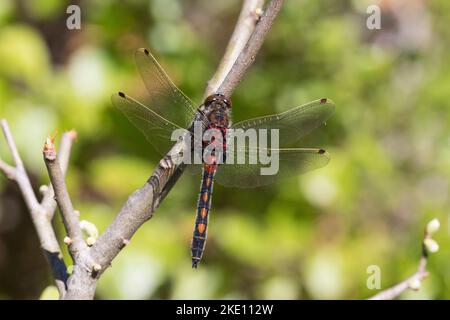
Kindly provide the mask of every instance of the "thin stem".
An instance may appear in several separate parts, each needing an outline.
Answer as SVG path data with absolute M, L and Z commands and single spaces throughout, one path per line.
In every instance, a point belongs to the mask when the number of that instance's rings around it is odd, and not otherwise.
M 246 45 L 250 37 L 253 33 L 256 25 L 260 18 L 260 10 L 262 13 L 262 7 L 264 3 L 264 0 L 244 0 L 239 17 L 232 35 L 229 41 L 221 61 L 214 75 L 208 83 L 204 96 L 205 98 L 211 94 L 217 91 L 220 86 L 224 81 L 227 75 L 232 68 L 236 60 Z
M 62 136 L 58 154 L 58 158 L 63 175 L 65 176 L 68 166 L 72 146 L 75 139 L 77 135 L 75 131 L 71 130 L 72 131 L 65 132 Z M 54 197 L 55 195 L 53 187 L 50 182 L 45 189 L 44 195 L 42 200 L 41 205 L 46 215 L 48 215 L 49 219 L 52 219 L 57 205 Z
M 79 220 L 77 215 L 74 210 L 67 188 L 61 168 L 56 153 L 55 147 L 52 139 L 48 138 L 44 146 L 43 155 L 50 179 L 54 189 L 56 200 L 62 216 L 63 221 L 69 240 L 69 250 L 75 263 L 77 260 L 78 254 L 82 251 L 87 248 L 86 244 L 83 239 L 82 231 L 79 225 Z
M 17 168 L 23 168 L 23 163 L 19 154 L 16 146 L 9 128 L 8 122 L 4 119 L 2 119 L 1 122 L 2 130 L 13 158 L 13 160 Z
M 28 207 L 31 211 L 38 212 L 39 210 L 39 204 L 34 193 L 32 186 L 24 168 L 22 160 L 19 154 L 15 143 L 9 128 L 8 122 L 4 118 L 0 122 L 4 135 L 13 158 L 15 165 L 15 178 L 22 193 L 24 197 L 26 203 Z
M 253 64 L 260 49 L 273 23 L 283 4 L 283 0 L 271 0 L 261 18 L 257 24 L 254 31 L 245 47 L 239 55 L 232 68 L 225 78 L 225 79 L 217 91 L 227 96 L 231 96 L 232 93 L 244 76 L 249 67 Z
M 403 281 L 389 288 L 384 290 L 369 298 L 369 300 L 391 300 L 397 297 L 404 292 L 410 289 L 412 289 L 411 284 L 418 281 L 419 283 L 429 275 L 426 269 L 428 258 L 429 253 L 425 244 L 425 239 L 431 239 L 431 234 L 425 231 L 424 239 L 422 243 L 422 253 L 419 261 L 419 265 L 417 270 L 414 274 Z
M 66 285 L 68 277 L 67 271 L 55 233 L 50 220 L 43 212 L 45 212 L 37 200 L 28 176 L 25 170 L 9 127 L 7 121 L 3 119 L 0 122 L 2 129 L 15 163 L 16 167 L 8 165 L 2 161 L 0 163 L 0 169 L 4 174 L 17 183 L 24 199 L 30 214 L 43 250 L 49 263 L 60 297 L 64 296 L 66 292 Z

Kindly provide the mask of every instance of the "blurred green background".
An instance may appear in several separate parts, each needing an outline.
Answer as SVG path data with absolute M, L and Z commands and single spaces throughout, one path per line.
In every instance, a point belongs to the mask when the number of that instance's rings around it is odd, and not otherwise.
M 423 228 L 434 216 L 440 219 L 442 227 L 435 237 L 442 249 L 431 257 L 428 269 L 431 274 L 418 292 L 406 292 L 401 298 L 449 299 L 450 295 L 449 208 L 450 148 L 450 29 L 450 1 L 398 0 L 371 1 L 291 0 L 286 2 L 256 61 L 233 96 L 235 121 L 282 111 L 318 98 L 329 97 L 335 101 L 337 110 L 327 124 L 305 139 L 299 146 L 327 147 L 332 157 L 328 167 L 263 188 L 242 190 L 215 186 L 206 253 L 198 270 L 191 269 L 189 244 L 192 233 L 200 177 L 184 175 L 150 221 L 143 225 L 99 281 L 96 297 L 102 299 L 254 298 L 263 299 L 352 299 L 369 297 L 378 291 L 367 289 L 367 268 L 372 265 L 380 266 L 382 289 L 394 284 L 415 272 L 418 264 Z M 147 47 L 154 53 L 177 85 L 196 102 L 200 102 L 208 79 L 214 73 L 232 31 L 241 6 L 241 1 L 171 0 L 109 0 L 71 1 L 51 0 L 31 1 L 1 0 L 0 5 L 0 118 L 7 118 L 36 190 L 48 180 L 41 153 L 45 137 L 57 130 L 59 137 L 65 130 L 76 129 L 79 138 L 74 146 L 67 179 L 70 194 L 82 218 L 94 222 L 102 233 L 131 192 L 143 185 L 156 166 L 159 156 L 145 139 L 110 102 L 110 96 L 119 90 L 144 101 L 146 92 L 133 60 L 133 52 L 140 47 Z M 0 185 L 0 299 L 38 298 L 52 280 L 28 213 L 16 185 L 1 177 Z M 382 11 L 382 30 L 366 29 L 366 7 L 371 4 L 379 4 Z M 70 31 L 65 26 L 68 4 L 78 4 L 81 8 L 82 29 Z M 7 161 L 11 160 L 4 141 L 0 139 L 0 155 Z M 54 224 L 61 242 L 65 234 L 58 216 Z

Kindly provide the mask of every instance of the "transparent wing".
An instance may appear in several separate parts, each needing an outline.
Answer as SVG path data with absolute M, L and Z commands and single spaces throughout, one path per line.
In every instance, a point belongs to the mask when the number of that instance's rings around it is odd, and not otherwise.
M 151 144 L 162 154 L 166 154 L 176 141 L 171 141 L 172 133 L 179 128 L 179 132 L 189 134 L 187 130 L 168 120 L 136 100 L 120 92 L 112 96 L 112 103 L 140 130 Z
M 264 165 L 259 162 L 256 164 L 248 164 L 248 160 L 250 156 L 259 155 L 260 149 L 249 149 L 240 152 L 245 152 L 246 160 L 246 164 L 230 164 L 226 163 L 219 165 L 216 176 L 216 181 L 224 186 L 231 187 L 248 188 L 262 186 L 270 184 L 280 179 L 295 176 L 305 172 L 325 166 L 329 161 L 329 155 L 325 150 L 321 149 L 292 148 L 288 149 L 270 149 L 269 152 L 273 159 L 272 164 L 278 163 L 278 170 L 276 174 L 268 175 L 263 175 L 261 169 L 271 166 L 267 164 Z M 264 148 L 262 151 L 267 152 Z
M 271 134 L 270 129 L 278 129 L 279 137 L 279 146 L 283 146 L 299 140 L 303 136 L 307 134 L 325 122 L 335 110 L 335 106 L 332 100 L 328 99 L 320 99 L 279 114 L 255 118 L 237 123 L 232 126 L 233 129 L 242 129 L 246 130 L 252 128 L 257 130 L 262 129 L 267 129 L 269 141 L 270 141 Z
M 136 64 L 149 94 L 149 99 L 148 104 L 151 106 L 152 110 L 164 118 L 183 128 L 188 128 L 194 117 L 196 110 L 192 101 L 180 91 L 170 79 L 166 73 L 152 55 L 147 49 L 141 48 L 136 51 L 135 56 Z

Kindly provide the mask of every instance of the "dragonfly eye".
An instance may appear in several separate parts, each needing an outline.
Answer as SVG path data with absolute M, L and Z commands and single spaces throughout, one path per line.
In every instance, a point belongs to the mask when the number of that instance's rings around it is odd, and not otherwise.
M 231 100 L 225 98 L 224 100 L 223 98 L 224 103 L 230 108 L 232 108 L 232 105 Z
M 217 98 L 215 94 L 209 96 L 205 99 L 204 104 L 206 106 L 207 106 L 211 104 L 213 102 L 217 100 Z

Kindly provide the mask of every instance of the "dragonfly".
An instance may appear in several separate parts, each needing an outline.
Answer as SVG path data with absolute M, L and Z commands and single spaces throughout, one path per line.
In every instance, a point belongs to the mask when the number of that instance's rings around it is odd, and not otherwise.
M 194 229 L 190 247 L 193 268 L 197 268 L 203 256 L 205 249 L 207 231 L 214 181 L 226 187 L 248 188 L 264 186 L 283 178 L 291 177 L 326 165 L 329 161 L 329 153 L 320 148 L 299 148 L 285 147 L 299 140 L 304 136 L 326 122 L 336 108 L 330 99 L 324 98 L 299 106 L 278 114 L 265 116 L 239 122 L 233 124 L 231 116 L 232 104 L 230 98 L 219 93 L 215 93 L 207 97 L 202 104 L 198 107 L 175 85 L 161 66 L 147 49 L 141 48 L 136 51 L 135 60 L 137 67 L 148 92 L 148 103 L 144 104 L 120 91 L 112 96 L 112 103 L 137 127 L 160 154 L 165 155 L 175 143 L 172 133 L 176 130 L 184 130 L 187 136 L 194 135 L 193 122 L 200 122 L 202 133 L 212 128 L 222 134 L 222 139 L 202 140 L 200 148 L 195 148 L 192 142 L 188 146 L 194 154 L 203 151 L 210 145 L 221 146 L 227 159 L 243 156 L 246 160 L 251 156 L 260 152 L 277 155 L 278 163 L 278 170 L 276 174 L 263 175 L 260 170 L 266 165 L 260 162 L 255 163 L 218 161 L 220 153 L 212 151 L 207 160 L 203 157 L 200 163 L 187 165 L 199 169 L 193 172 L 202 172 L 200 191 L 198 198 Z M 235 148 L 227 147 L 230 142 L 229 131 L 240 130 L 276 130 L 278 137 L 278 147 L 274 149 L 270 146 L 254 147 L 247 146 Z

